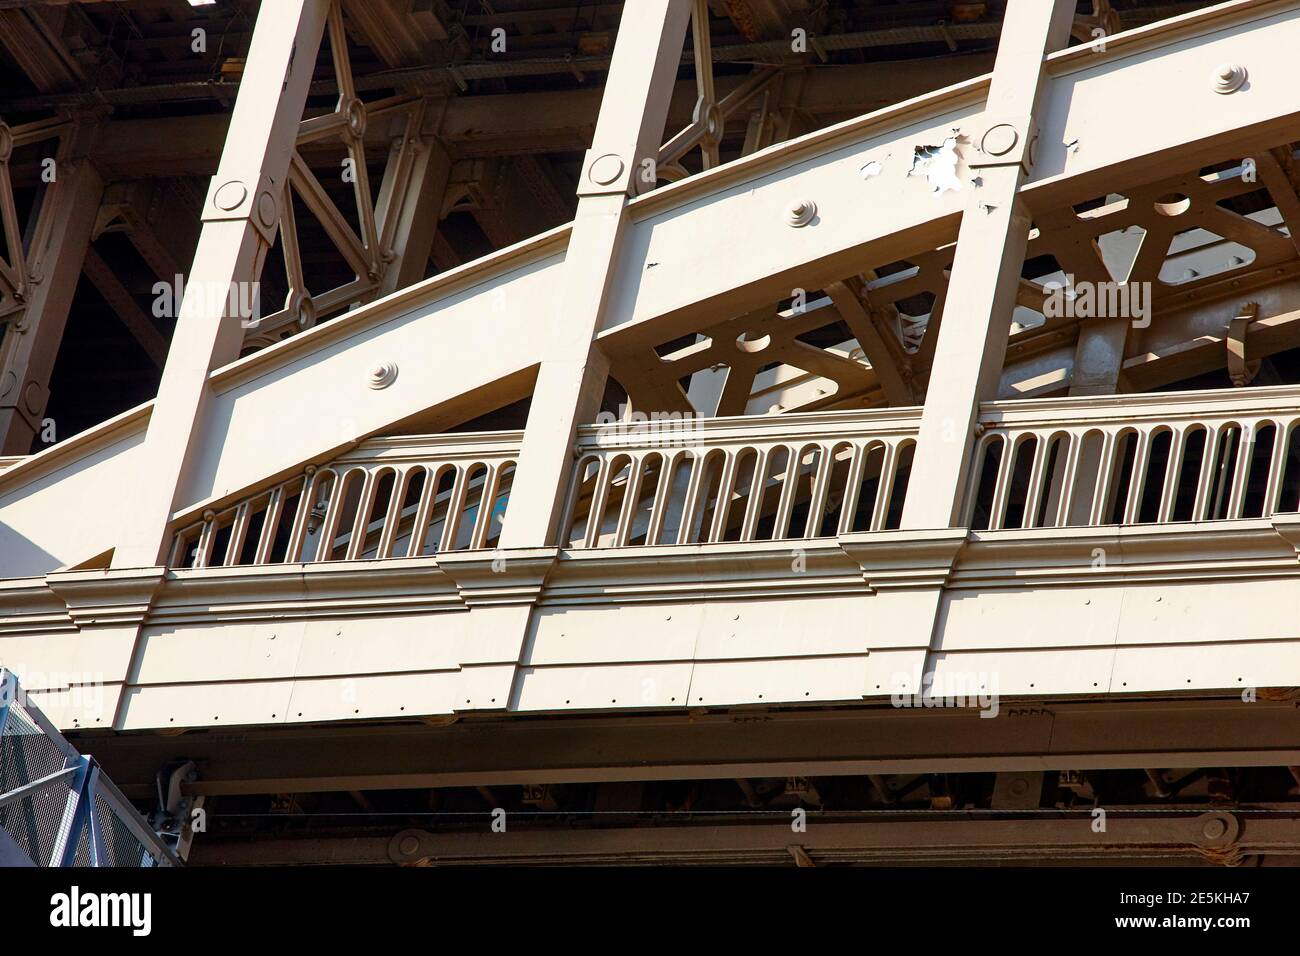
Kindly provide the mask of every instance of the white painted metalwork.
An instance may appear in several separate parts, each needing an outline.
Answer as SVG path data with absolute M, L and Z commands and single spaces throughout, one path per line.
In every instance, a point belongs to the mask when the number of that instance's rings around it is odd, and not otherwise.
M 569 544 L 581 548 L 801 539 L 895 527 L 906 487 L 920 409 L 880 412 L 813 413 L 765 417 L 704 419 L 675 417 L 660 421 L 618 422 L 579 430 L 579 461 L 568 510 Z
M 258 492 L 218 511 L 206 509 L 200 521 L 183 526 L 175 535 L 168 566 L 192 568 L 408 557 L 496 546 L 502 525 L 520 442 L 519 433 L 484 433 L 372 440 L 325 465 Z
M 976 442 L 968 511 L 972 527 L 989 530 L 1260 518 L 1300 510 L 1300 450 L 1295 432 L 1300 421 L 1300 388 L 1291 386 L 1160 395 L 986 403 L 979 418 L 983 430 Z

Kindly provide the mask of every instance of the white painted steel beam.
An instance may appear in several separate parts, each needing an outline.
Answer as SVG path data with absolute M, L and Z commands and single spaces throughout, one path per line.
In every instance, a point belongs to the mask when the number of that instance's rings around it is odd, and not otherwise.
M 657 156 L 691 5 L 685 0 L 650 0 L 625 7 L 591 148 L 585 155 L 577 212 L 565 256 L 563 286 L 553 311 L 542 306 L 548 328 L 519 462 L 519 475 L 503 540 L 506 548 L 554 545 L 563 500 L 573 464 L 571 451 L 578 426 L 595 419 L 608 371 L 608 359 L 592 339 L 606 320 L 610 298 L 621 279 L 618 258 L 627 226 L 627 198 L 654 182 L 654 174 L 642 166 Z
M 239 287 L 257 283 L 263 260 L 276 231 L 289 164 L 330 5 L 329 0 L 290 0 L 261 7 L 218 171 L 212 181 L 204 211 L 204 225 L 187 281 L 188 294 L 182 303 L 144 447 L 142 466 L 125 505 L 113 561 L 115 567 L 147 567 L 159 563 L 177 496 L 201 443 L 211 439 L 204 427 L 204 414 L 210 400 L 208 373 L 236 358 L 244 336 L 239 315 L 229 315 L 228 300 L 241 301 Z
M 905 528 L 939 528 L 959 525 L 971 447 L 970 438 L 981 401 L 995 398 L 1030 229 L 1030 215 L 1019 190 L 1034 162 L 1045 56 L 1067 43 L 1075 6 L 1070 0 L 1013 0 L 1007 11 L 983 117 L 972 137 L 972 188 L 967 193 L 945 307 L 949 319 L 940 328 L 907 502 L 902 519 Z

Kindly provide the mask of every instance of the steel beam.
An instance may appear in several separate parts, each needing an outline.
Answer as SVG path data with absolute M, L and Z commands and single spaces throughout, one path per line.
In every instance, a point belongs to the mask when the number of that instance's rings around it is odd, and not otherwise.
M 395 864 L 401 865 L 518 864 L 614 865 L 711 864 L 784 865 L 936 863 L 985 865 L 991 861 L 1031 863 L 1067 862 L 1177 862 L 1214 865 L 1235 864 L 1248 857 L 1294 858 L 1300 851 L 1300 812 L 1240 817 L 1230 813 L 1185 811 L 1158 815 L 1108 816 L 1104 832 L 1094 832 L 1090 813 L 1054 814 L 1038 819 L 972 819 L 968 813 L 899 819 L 880 816 L 847 820 L 810 813 L 806 832 L 793 832 L 789 823 L 766 814 L 751 821 L 729 817 L 717 823 L 585 828 L 566 825 L 549 828 L 523 823 L 503 833 L 493 832 L 485 821 L 481 830 L 472 832 L 403 831 L 390 835 L 197 841 L 190 859 L 192 865 Z M 1208 837 L 1222 821 L 1229 839 Z
M 35 232 L 40 246 L 28 251 L 31 291 L 20 321 L 10 327 L 0 347 L 0 455 L 26 455 L 30 450 L 34 437 L 40 432 L 49 394 L 48 387 L 105 186 L 98 172 L 86 159 L 69 157 L 62 147 L 55 166 L 57 179 L 51 185 L 39 212 L 41 222 Z
M 145 443 L 146 465 L 135 494 L 126 504 L 121 533 L 114 557 L 114 567 L 148 567 L 159 563 L 168 544 L 167 531 L 185 471 L 193 459 L 197 430 L 208 396 L 208 373 L 238 356 L 244 333 L 237 316 L 227 316 L 222 293 L 258 280 L 262 262 L 274 236 L 283 189 L 330 4 L 328 0 L 289 0 L 261 7 L 218 173 L 213 179 L 204 212 L 204 222 L 173 339 Z M 267 96 L 267 90 L 279 90 L 279 96 Z
M 1067 44 L 1075 6 L 1072 0 L 1010 0 L 983 118 L 976 136 L 976 152 L 970 161 L 977 186 L 967 194 L 946 301 L 948 310 L 960 310 L 961 321 L 943 323 L 940 329 L 909 491 L 901 525 L 910 529 L 953 527 L 959 520 L 970 455 L 970 436 L 981 401 L 995 398 L 1031 224 L 1029 211 L 1019 193 L 1033 163 L 1033 143 L 1038 135 L 1036 114 L 1044 86 L 1044 57 Z
M 196 760 L 200 778 L 185 791 L 197 795 L 425 788 L 617 781 L 1071 769 L 1141 769 L 1153 766 L 1285 766 L 1300 763 L 1300 731 L 1295 702 L 1261 700 L 1249 704 L 1236 700 L 1037 701 L 1023 706 L 1005 700 L 1000 717 L 982 720 L 976 711 L 875 708 L 797 711 L 742 710 L 724 713 L 473 719 L 442 725 L 369 725 L 210 730 L 178 736 L 80 734 L 76 745 L 93 754 L 129 795 L 150 794 L 157 766 L 180 755 Z

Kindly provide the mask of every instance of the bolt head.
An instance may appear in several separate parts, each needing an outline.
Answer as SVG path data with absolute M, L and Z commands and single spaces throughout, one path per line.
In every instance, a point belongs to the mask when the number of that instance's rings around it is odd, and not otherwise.
M 812 199 L 802 199 L 791 202 L 787 209 L 786 216 L 787 224 L 795 228 L 799 228 L 807 225 L 817 216 L 817 205 Z
M 1226 95 L 1235 92 L 1243 86 L 1248 76 L 1246 68 L 1240 64 L 1230 63 L 1224 63 L 1216 67 L 1212 79 L 1212 88 L 1215 92 Z

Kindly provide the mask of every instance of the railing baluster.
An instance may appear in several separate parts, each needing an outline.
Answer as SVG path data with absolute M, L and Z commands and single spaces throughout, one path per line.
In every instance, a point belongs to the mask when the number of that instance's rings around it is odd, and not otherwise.
M 471 533 L 467 549 L 481 549 L 485 547 L 494 509 L 501 466 L 495 463 L 488 463 L 482 482 L 477 521 Z
M 1015 458 L 1021 445 L 1028 436 L 1014 436 L 1008 435 L 1003 445 L 1003 452 L 998 464 L 998 471 L 991 503 L 989 519 L 989 530 L 1000 530 L 1004 523 L 1012 471 Z
M 1161 494 L 1156 521 L 1162 524 L 1169 522 L 1172 514 L 1182 459 L 1186 443 L 1186 427 L 1174 427 L 1172 431 L 1166 466 L 1166 474 L 1162 483 Z
M 316 550 L 313 557 L 314 561 L 328 561 L 332 559 L 334 541 L 336 537 L 346 499 L 345 492 L 350 483 L 349 479 L 356 469 L 348 469 L 337 474 L 330 492 L 330 496 L 321 526 L 317 533 L 319 535 Z
M 892 439 L 886 443 L 882 464 L 881 475 L 878 483 L 876 499 L 873 504 L 869 527 L 871 531 L 883 530 L 888 515 L 889 505 L 893 491 L 897 466 L 900 457 L 901 439 Z
M 1278 415 L 1274 420 L 1274 443 L 1266 486 L 1262 513 L 1262 517 L 1270 517 L 1276 513 L 1285 469 L 1286 441 L 1294 421 Z
M 1122 524 L 1135 524 L 1140 513 L 1141 500 L 1147 469 L 1148 459 L 1150 454 L 1152 430 L 1149 426 L 1138 430 L 1124 513 L 1121 519 Z
M 439 546 L 439 553 L 453 551 L 463 517 L 463 511 L 468 491 L 469 476 L 474 464 L 456 464 L 454 482 L 447 504 L 446 517 Z
M 394 472 L 390 498 L 382 522 L 380 537 L 376 551 L 376 559 L 384 559 L 390 557 L 395 543 L 401 519 L 401 508 L 407 489 L 407 484 L 414 469 L 399 469 Z
M 791 519 L 802 463 L 803 449 L 792 445 L 786 446 L 788 452 L 782 490 L 774 523 L 772 541 L 785 539 L 789 537 L 787 529 Z
M 1111 503 L 1113 487 L 1117 481 L 1117 477 L 1113 474 L 1119 435 L 1108 429 L 1102 432 L 1102 447 L 1099 454 L 1098 467 L 1093 496 L 1089 511 L 1088 527 L 1102 525 L 1107 505 Z
M 739 541 L 746 542 L 754 540 L 758 522 L 761 518 L 761 509 L 766 496 L 766 480 L 771 450 L 770 446 L 757 449 L 751 482 L 740 534 Z
M 694 522 L 700 488 L 707 465 L 706 456 L 697 452 L 692 460 L 691 472 L 683 505 L 677 543 L 679 545 L 690 543 L 691 527 Z
M 255 566 L 268 563 L 273 549 L 277 529 L 279 525 L 289 482 L 275 488 L 270 495 L 261 531 L 252 562 Z
M 242 550 L 247 530 L 251 505 L 246 501 L 237 506 L 222 565 L 228 567 L 237 565 L 239 555 Z
M 803 537 L 811 539 L 820 536 L 820 529 L 828 496 L 830 480 L 834 467 L 834 445 L 822 444 L 818 456 L 818 467 L 814 477 L 810 496 L 809 509 Z
M 204 522 L 197 545 L 195 562 L 193 568 L 208 568 L 210 564 L 216 530 L 217 520 L 214 516 L 212 520 Z
M 438 488 L 441 483 L 442 477 L 452 465 L 434 463 L 426 467 L 425 478 L 412 527 L 410 544 L 408 548 L 408 557 L 421 557 L 423 553 L 433 511 L 436 506 Z
M 643 470 L 648 456 L 634 455 L 631 460 L 628 483 L 625 491 L 623 503 L 615 529 L 614 546 L 619 547 L 626 546 L 631 535 L 632 527 L 635 521 L 643 476 Z
M 1043 481 L 1049 455 L 1051 438 L 1039 434 L 1036 441 L 1034 456 L 1030 472 L 1021 527 L 1027 529 L 1036 527 L 1039 504 L 1046 492 L 1041 486 Z
M 292 525 L 289 546 L 285 556 L 288 563 L 298 563 L 302 561 L 306 535 L 317 489 L 322 478 L 322 471 L 314 470 L 305 480 Z M 323 473 L 333 475 L 333 471 Z M 337 474 L 333 478 L 337 482 Z
M 1066 458 L 1063 464 L 1061 482 L 1056 511 L 1051 523 L 1051 527 L 1063 527 L 1068 526 L 1074 501 L 1074 491 L 1077 479 L 1080 460 L 1087 431 L 1079 433 L 1069 432 L 1064 435 Z
M 359 495 L 357 508 L 344 557 L 348 560 L 358 560 L 363 553 L 369 525 L 369 520 L 379 479 L 379 469 L 372 469 L 365 470 L 362 481 L 362 489 Z
M 862 477 L 871 442 L 854 443 L 852 456 L 845 480 L 844 493 L 841 506 L 841 514 L 837 529 L 837 534 L 847 534 L 852 532 L 852 526 L 861 492 Z
M 618 459 L 617 453 L 600 458 L 598 466 L 598 470 L 592 494 L 582 546 L 584 548 L 593 548 L 598 543 L 602 526 L 604 522 L 604 514 L 614 474 L 612 466 Z
M 659 545 L 671 502 L 671 486 L 676 473 L 678 463 L 684 456 L 685 452 L 665 452 L 662 457 L 661 469 L 650 511 L 650 515 L 645 542 L 647 546 Z
M 1250 465 L 1252 460 L 1258 423 L 1254 421 L 1246 421 L 1241 424 L 1238 436 L 1238 449 L 1232 475 L 1227 518 L 1236 519 L 1241 517 Z
M 724 450 L 724 458 L 715 501 L 713 518 L 707 539 L 710 543 L 724 540 L 727 520 L 730 509 L 730 502 L 738 461 L 743 448 L 734 448 Z M 701 539 L 705 538 L 705 529 L 701 527 Z

